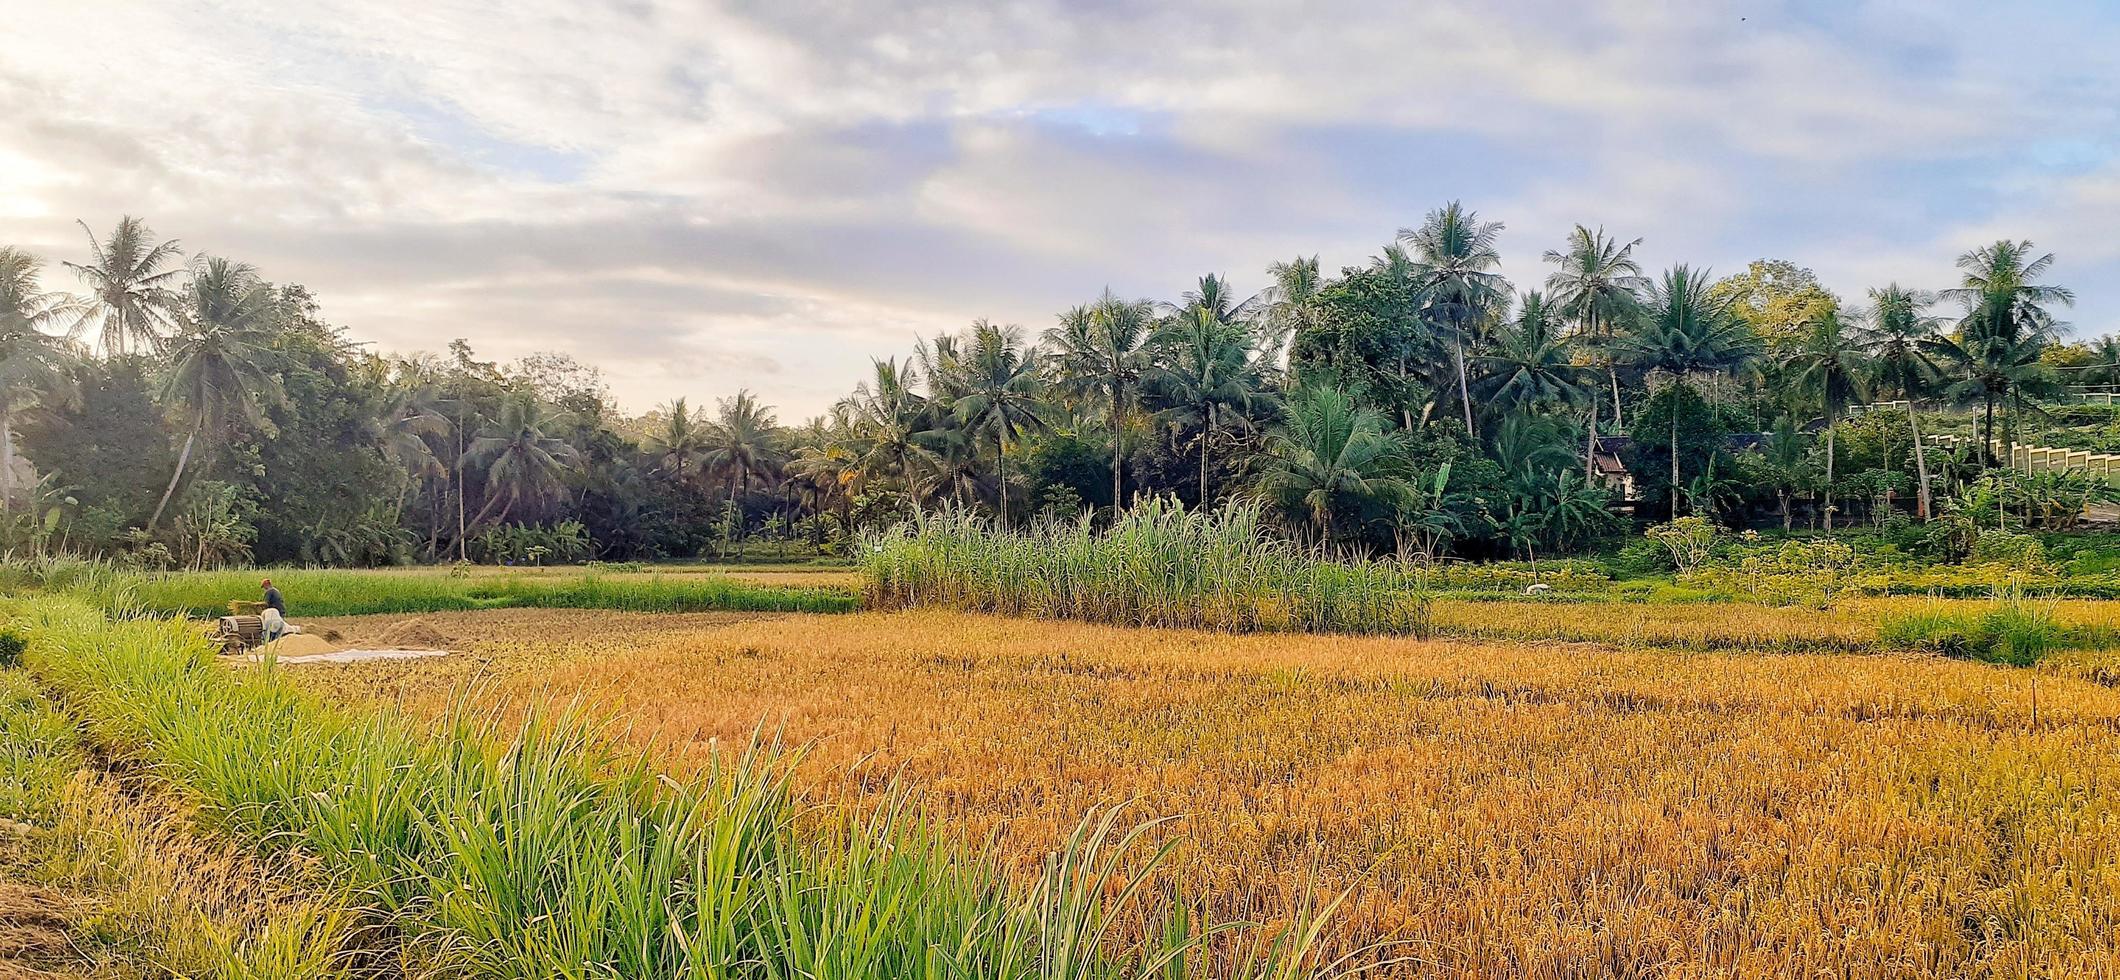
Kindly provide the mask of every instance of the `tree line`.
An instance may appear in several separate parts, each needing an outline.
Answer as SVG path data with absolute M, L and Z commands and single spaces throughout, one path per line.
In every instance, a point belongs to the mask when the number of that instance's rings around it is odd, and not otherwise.
M 1957 257 L 1952 287 L 1933 292 L 1888 283 L 1848 303 L 1794 263 L 1765 259 L 1724 278 L 1682 263 L 1651 275 L 1634 255 L 1641 244 L 1581 226 L 1543 258 L 1544 281 L 1524 289 L 1500 275 L 1502 227 L 1453 202 L 1399 233 L 1370 260 L 1328 274 L 1314 255 L 1273 264 L 1255 294 L 1214 273 L 1169 302 L 1104 293 L 1037 331 L 981 320 L 884 359 L 826 414 L 791 426 L 748 389 L 719 399 L 709 412 L 683 398 L 636 417 L 618 412 L 597 370 L 558 353 L 496 364 L 459 339 L 444 352 L 378 354 L 326 321 L 311 292 L 228 257 L 186 251 L 130 216 L 54 270 L 21 248 L 0 247 L 0 490 L 8 548 L 105 554 L 144 564 L 628 560 L 842 549 L 856 532 L 941 508 L 979 510 L 1008 525 L 1095 515 L 1150 495 L 1208 507 L 1241 495 L 1262 502 L 1292 536 L 1337 547 L 1488 557 L 1586 549 L 1639 520 L 1696 514 L 1735 524 L 1931 517 L 1994 472 L 1994 450 L 2073 386 L 2120 383 L 2120 339 L 2070 344 L 2054 311 L 2074 302 L 2070 290 L 2045 281 L 2054 260 L 2025 241 L 1997 241 Z M 1958 417 L 1970 426 L 1953 449 L 1939 448 L 1921 426 Z M 1874 401 L 1900 406 L 1849 417 Z M 74 290 L 46 286 L 70 273 Z

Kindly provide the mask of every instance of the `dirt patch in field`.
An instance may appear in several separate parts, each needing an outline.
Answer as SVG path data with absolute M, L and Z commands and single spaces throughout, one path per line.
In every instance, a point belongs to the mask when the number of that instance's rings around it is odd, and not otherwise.
M 340 647 L 359 649 L 415 648 L 445 650 L 453 655 L 429 659 L 304 664 L 300 681 L 304 686 L 344 699 L 392 702 L 425 714 L 447 706 L 459 691 L 507 678 L 540 673 L 568 661 L 608 659 L 672 640 L 716 633 L 722 629 L 802 614 L 738 612 L 650 613 L 564 609 L 495 609 L 407 615 L 400 614 L 321 618 L 302 622 L 306 629 L 332 631 L 341 637 Z
M 0 881 L 0 980 L 39 980 L 61 976 L 43 969 L 65 963 L 72 957 L 74 947 L 68 935 L 70 923 L 63 912 L 71 903 L 58 892 Z

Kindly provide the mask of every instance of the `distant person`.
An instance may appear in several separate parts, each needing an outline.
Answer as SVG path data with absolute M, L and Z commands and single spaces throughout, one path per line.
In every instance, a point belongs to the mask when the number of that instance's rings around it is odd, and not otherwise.
M 261 613 L 261 638 L 263 643 L 271 643 L 281 638 L 287 631 L 287 623 L 278 610 L 269 606 Z
M 269 578 L 262 581 L 264 606 L 284 617 L 286 611 L 282 595 Z

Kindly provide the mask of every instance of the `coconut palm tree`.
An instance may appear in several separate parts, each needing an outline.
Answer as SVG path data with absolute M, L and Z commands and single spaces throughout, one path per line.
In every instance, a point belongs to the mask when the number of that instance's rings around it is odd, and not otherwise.
M 733 397 L 718 400 L 717 419 L 710 428 L 706 443 L 705 464 L 710 469 L 725 472 L 729 475 L 731 500 L 737 499 L 740 491 L 747 492 L 752 478 L 769 478 L 780 459 L 775 430 L 775 418 L 771 407 L 763 405 L 749 389 L 740 389 Z
M 168 344 L 170 359 L 161 392 L 163 400 L 184 424 L 185 435 L 172 476 L 145 528 L 154 532 L 201 441 L 210 451 L 236 422 L 261 423 L 263 404 L 280 400 L 279 388 L 268 369 L 269 347 L 279 309 L 279 296 L 251 265 L 203 255 L 193 266 L 186 309 L 178 332 Z
M 1943 291 L 1942 297 L 1959 303 L 1966 309 L 1956 337 L 1929 345 L 1932 353 L 1955 370 L 1958 381 L 1952 388 L 1964 395 L 1977 395 L 1985 403 L 1984 448 L 1994 445 L 1994 407 L 1999 402 L 2014 402 L 2035 391 L 2055 388 L 2037 357 L 2064 324 L 2054 319 L 2048 305 L 2072 306 L 2075 297 L 2068 288 L 2036 282 L 2055 262 L 2051 252 L 2034 257 L 2032 242 L 2002 240 L 1964 253 L 1955 263 L 1962 273 L 1960 286 Z
M 1249 426 L 1251 418 L 1275 402 L 1256 358 L 1258 352 L 1249 323 L 1230 319 L 1211 304 L 1195 302 L 1158 328 L 1151 342 L 1156 355 L 1145 377 L 1145 387 L 1163 407 L 1153 417 L 1174 435 L 1187 431 L 1197 431 L 1198 467 L 1198 506 L 1209 505 L 1209 465 L 1213 444 L 1223 423 Z
M 1420 228 L 1399 230 L 1398 240 L 1411 250 L 1416 281 L 1430 315 L 1445 327 L 1453 345 L 1464 421 L 1469 434 L 1477 438 L 1478 432 L 1473 416 L 1467 363 L 1470 334 L 1507 295 L 1507 283 L 1495 270 L 1501 261 L 1494 245 L 1504 227 L 1501 222 L 1480 222 L 1476 214 L 1455 201 L 1429 214 Z
M 1538 291 L 1526 292 L 1518 313 L 1498 335 L 1492 349 L 1474 360 L 1478 379 L 1474 386 L 1485 404 L 1501 417 L 1545 409 L 1578 405 L 1586 401 L 1594 404 L 1601 399 L 1589 369 L 1573 360 L 1575 340 L 1557 329 L 1553 309 Z M 1586 452 L 1595 453 L 1594 432 Z
M 1400 439 L 1385 432 L 1382 416 L 1373 409 L 1356 404 L 1346 393 L 1327 386 L 1310 386 L 1291 395 L 1286 423 L 1269 436 L 1254 492 L 1286 513 L 1304 515 L 1323 541 L 1332 541 L 1338 531 L 1336 515 L 1349 510 L 1396 509 L 1410 505 L 1416 496 Z
M 1932 494 L 1919 424 L 1919 399 L 1934 388 L 1942 373 L 1927 347 L 1938 337 L 1940 322 L 1925 312 L 1935 298 L 1926 292 L 1910 290 L 1895 283 L 1868 292 L 1870 303 L 1863 340 L 1874 365 L 1876 386 L 1906 401 L 1917 479 L 1917 508 L 1924 521 L 1932 515 Z
M 1646 372 L 1656 372 L 1681 391 L 1690 391 L 1703 377 L 1733 373 L 1747 365 L 1760 349 L 1759 339 L 1733 312 L 1731 299 L 1711 296 L 1709 274 L 1680 264 L 1667 271 L 1659 282 L 1652 283 L 1632 330 L 1620 338 L 1618 352 L 1625 362 Z M 1683 487 L 1679 472 L 1679 413 L 1673 405 L 1670 438 L 1671 513 L 1676 516 Z
M 443 411 L 439 390 L 429 377 L 407 377 L 388 389 L 380 423 L 375 432 L 377 443 L 384 456 L 392 462 L 401 479 L 397 503 L 391 511 L 393 522 L 401 512 L 412 490 L 425 480 L 446 480 L 449 472 L 435 452 L 431 440 L 447 435 L 451 424 Z
M 1849 405 L 1867 398 L 1870 363 L 1864 338 L 1835 310 L 1826 310 L 1812 320 L 1799 347 L 1783 363 L 1798 387 L 1818 397 L 1824 410 L 1826 425 L 1826 451 L 1824 528 L 1831 532 L 1835 514 L 1834 493 L 1837 429 L 1839 418 Z
M 1046 425 L 1038 367 L 1038 351 L 1023 348 L 1020 327 L 1000 327 L 982 319 L 973 324 L 969 346 L 960 359 L 963 392 L 954 400 L 953 409 L 958 420 L 974 435 L 989 434 L 997 451 L 997 475 L 1000 521 L 1004 527 L 1009 524 L 1007 445 L 1025 433 Z
M 1293 336 L 1318 327 L 1326 281 L 1321 273 L 1319 258 L 1315 255 L 1269 265 L 1268 273 L 1272 284 L 1258 298 L 1264 304 L 1259 341 L 1267 363 L 1279 364 L 1279 352 L 1286 348 Z
M 1628 322 L 1639 308 L 1640 298 L 1650 284 L 1631 253 L 1643 240 L 1639 238 L 1623 244 L 1606 236 L 1602 228 L 1592 231 L 1578 224 L 1571 234 L 1567 251 L 1545 251 L 1543 259 L 1559 267 L 1545 282 L 1556 311 L 1576 323 L 1587 344 L 1601 353 L 1611 389 L 1614 427 L 1624 427 L 1612 340 L 1618 327 Z M 1595 435 L 1597 407 L 1593 401 L 1590 425 Z
M 505 399 L 499 416 L 467 450 L 467 465 L 482 469 L 487 501 L 470 522 L 473 527 L 484 523 L 490 515 L 496 524 L 504 523 L 518 506 L 543 504 L 563 494 L 568 468 L 579 455 L 575 448 L 557 435 L 567 424 L 565 417 L 553 412 L 530 392 L 518 392 Z
M 687 466 L 701 462 L 709 452 L 710 426 L 704 424 L 688 406 L 686 398 L 679 398 L 665 406 L 666 422 L 661 430 L 650 434 L 644 442 L 643 449 L 656 460 L 658 466 L 672 473 L 679 484 L 684 482 Z
M 108 239 L 100 242 L 84 222 L 79 222 L 90 243 L 92 260 L 86 264 L 66 263 L 80 278 L 89 291 L 75 306 L 78 317 L 73 331 L 92 330 L 105 355 L 121 355 L 133 350 L 148 351 L 160 346 L 164 334 L 178 324 L 183 314 L 181 248 L 175 240 L 155 243 L 153 231 L 140 219 L 124 215 Z
M 1139 401 L 1141 377 L 1148 363 L 1145 346 L 1155 323 L 1155 306 L 1150 300 L 1121 300 L 1108 290 L 1081 315 L 1063 314 L 1060 325 L 1046 331 L 1046 342 L 1053 350 L 1049 360 L 1059 389 L 1084 402 L 1103 402 L 1111 436 L 1111 473 L 1115 511 L 1123 507 L 1124 425 Z
M 42 290 L 39 278 L 40 262 L 26 251 L 0 245 L 0 512 L 11 511 L 14 495 L 14 424 L 18 414 L 70 389 L 74 351 L 65 337 L 47 331 L 61 315 L 64 301 L 58 294 Z
M 878 476 L 894 478 L 908 489 L 929 450 L 924 436 L 931 413 L 925 399 L 917 393 L 918 373 L 911 365 L 902 366 L 894 359 L 872 361 L 872 378 L 857 385 L 854 394 L 844 402 L 856 435 L 853 444 L 856 467 L 864 483 Z

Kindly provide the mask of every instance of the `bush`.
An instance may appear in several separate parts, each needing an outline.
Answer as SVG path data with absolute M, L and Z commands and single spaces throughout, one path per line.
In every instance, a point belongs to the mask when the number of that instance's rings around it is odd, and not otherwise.
M 1650 527 L 1645 533 L 1646 539 L 1656 542 L 1665 549 L 1674 568 L 1682 575 L 1695 571 L 1711 556 L 1721 536 L 1721 529 L 1709 519 L 1696 516 L 1687 516 Z

